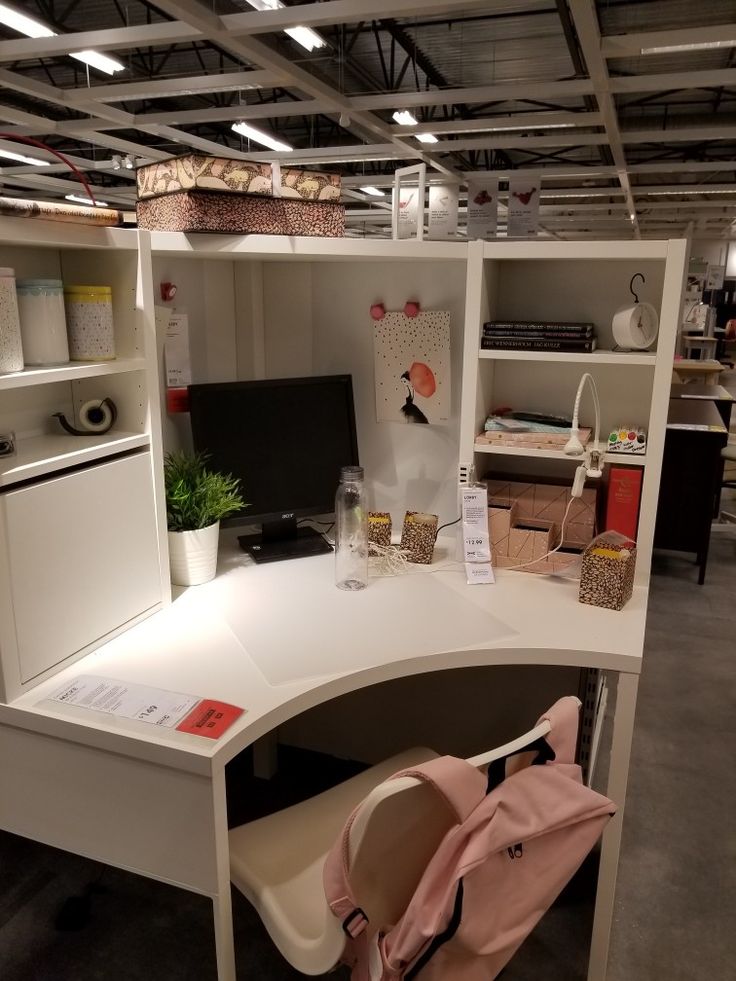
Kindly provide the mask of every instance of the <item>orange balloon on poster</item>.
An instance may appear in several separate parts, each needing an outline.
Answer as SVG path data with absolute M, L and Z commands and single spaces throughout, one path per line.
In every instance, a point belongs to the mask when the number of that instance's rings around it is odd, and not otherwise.
M 436 382 L 434 374 L 429 366 L 421 362 L 414 362 L 409 370 L 409 379 L 415 391 L 420 395 L 426 398 L 432 397 L 436 390 Z

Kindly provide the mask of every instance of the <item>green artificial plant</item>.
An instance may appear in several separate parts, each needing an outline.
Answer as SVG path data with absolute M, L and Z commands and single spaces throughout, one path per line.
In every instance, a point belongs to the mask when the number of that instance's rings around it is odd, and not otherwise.
M 240 495 L 240 480 L 229 474 L 223 474 L 207 469 L 208 454 L 202 453 L 191 453 L 180 451 L 167 454 L 164 463 L 164 474 L 168 530 L 174 532 L 202 529 L 248 506 Z

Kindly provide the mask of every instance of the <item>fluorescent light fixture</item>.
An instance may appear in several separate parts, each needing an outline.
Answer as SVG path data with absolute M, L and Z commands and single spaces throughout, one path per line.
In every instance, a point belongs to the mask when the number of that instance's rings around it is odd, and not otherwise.
M 308 51 L 310 52 L 316 48 L 320 48 L 326 45 L 325 40 L 318 34 L 310 28 L 302 26 L 283 29 L 286 34 Z M 250 5 L 257 10 L 261 11 L 274 10 L 283 8 L 284 4 L 279 0 L 246 0 Z
M 639 52 L 643 55 L 677 53 L 704 50 L 719 49 L 736 47 L 736 39 L 721 40 L 687 43 L 672 45 L 666 45 L 647 48 L 642 48 Z
M 438 138 L 434 134 L 430 133 L 419 133 L 415 134 L 415 138 L 422 143 L 429 144 L 438 143 Z
M 108 207 L 108 203 L 97 199 L 93 202 L 90 198 L 79 195 L 71 194 L 65 195 L 65 200 L 67 200 L 89 206 Z
M 374 186 L 363 186 L 359 189 L 364 193 L 371 196 L 380 197 L 386 196 L 385 192 Z
M 655 196 L 676 196 L 692 194 L 698 195 L 709 194 L 732 194 L 736 193 L 736 189 L 717 188 L 709 189 L 706 187 L 696 188 L 692 188 L 687 185 L 682 185 L 680 190 L 640 190 L 636 186 L 632 187 L 632 191 L 635 195 L 640 197 Z
M 120 62 L 102 53 L 96 52 L 92 50 L 86 50 L 76 53 L 70 54 L 70 57 L 111 76 L 117 72 L 125 70 L 125 66 Z
M 414 126 L 418 125 L 418 121 L 409 110 L 402 110 L 393 112 L 393 119 L 399 124 L 403 126 Z
M 291 152 L 294 148 L 290 145 L 280 141 L 274 137 L 244 122 L 240 122 L 232 125 L 232 129 L 240 135 L 252 140 L 275 151 Z
M 0 152 L 0 157 L 21 163 L 36 166 L 48 166 L 50 165 L 48 161 L 37 158 L 27 156 L 2 149 Z
M 0 3 L 0 23 L 30 38 L 37 38 L 57 36 L 57 33 L 41 22 L 24 14 L 5 4 Z M 118 61 L 103 54 L 90 50 L 86 50 L 69 56 L 103 72 L 111 75 L 126 68 Z

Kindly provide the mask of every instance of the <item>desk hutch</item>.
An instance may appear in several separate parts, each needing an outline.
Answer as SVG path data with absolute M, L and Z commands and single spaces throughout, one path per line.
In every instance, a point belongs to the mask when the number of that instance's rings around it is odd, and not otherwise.
M 0 429 L 18 433 L 18 454 L 0 462 L 0 828 L 205 894 L 213 899 L 218 981 L 234 981 L 224 769 L 228 761 L 279 726 L 297 726 L 307 710 L 381 682 L 480 666 L 539 665 L 599 671 L 617 681 L 608 792 L 621 807 L 604 835 L 588 981 L 604 981 L 638 680 L 641 671 L 651 553 L 672 365 L 687 253 L 683 241 L 430 243 L 211 236 L 110 230 L 4 218 L 0 223 L 0 262 L 21 274 L 112 285 L 115 302 L 117 361 L 35 370 L 0 377 Z M 161 468 L 164 449 L 187 444 L 185 419 L 162 412 L 162 337 L 156 337 L 155 299 L 159 280 L 178 284 L 177 302 L 189 312 L 194 381 L 348 372 L 354 377 L 360 453 L 382 509 L 401 513 L 410 504 L 452 520 L 457 514 L 457 481 L 494 468 L 572 478 L 575 462 L 555 452 L 474 446 L 489 406 L 514 398 L 537 410 L 570 411 L 581 371 L 594 373 L 603 405 L 602 429 L 625 422 L 649 423 L 647 453 L 632 464 L 644 468 L 635 596 L 621 613 L 579 605 L 575 583 L 501 571 L 496 586 L 467 588 L 456 569 L 415 578 L 411 588 L 428 593 L 425 639 L 402 637 L 386 622 L 395 582 L 379 581 L 365 592 L 377 629 L 361 657 L 321 671 L 320 659 L 350 622 L 349 600 L 332 587 L 329 557 L 256 568 L 224 539 L 219 576 L 211 583 L 185 591 L 171 603 Z M 405 427 L 375 424 L 370 304 L 401 310 L 408 298 L 452 313 L 453 409 L 448 427 Z M 57 686 L 83 672 L 239 703 L 247 711 L 217 742 L 49 702 Z M 482 323 L 489 318 L 593 320 L 598 326 L 600 350 L 583 355 L 478 350 Z M 609 325 L 635 271 L 646 274 L 646 299 L 661 312 L 656 351 L 614 352 Z M 502 621 L 506 633 L 457 646 L 433 626 L 430 592 L 439 590 L 460 622 L 470 606 Z M 114 430 L 105 436 L 71 437 L 56 431 L 51 412 L 74 413 L 84 400 L 112 395 L 121 413 Z M 293 676 L 271 684 L 256 651 L 256 635 L 268 627 L 282 650 L 294 650 Z

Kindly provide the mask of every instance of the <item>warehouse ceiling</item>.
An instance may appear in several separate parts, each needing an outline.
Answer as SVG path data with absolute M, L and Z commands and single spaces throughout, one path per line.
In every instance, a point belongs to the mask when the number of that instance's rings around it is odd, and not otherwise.
M 391 199 L 365 194 L 364 185 L 388 190 L 395 168 L 425 160 L 430 180 L 461 182 L 474 172 L 495 171 L 501 181 L 501 203 L 509 176 L 542 175 L 542 233 L 559 238 L 736 237 L 736 0 L 638 0 L 389 0 L 154 0 L 29 0 L 0 5 L 0 178 L 5 195 L 59 199 L 82 190 L 71 170 L 46 150 L 18 138 L 39 141 L 67 156 L 95 187 L 96 196 L 117 207 L 131 207 L 135 198 L 133 165 L 194 150 L 260 160 L 281 160 L 341 173 L 351 234 L 387 234 Z M 273 151 L 231 128 L 242 121 L 293 149 Z M 392 117 L 401 109 L 412 113 L 417 124 L 400 125 Z M 418 134 L 432 134 L 435 142 L 419 142 Z

